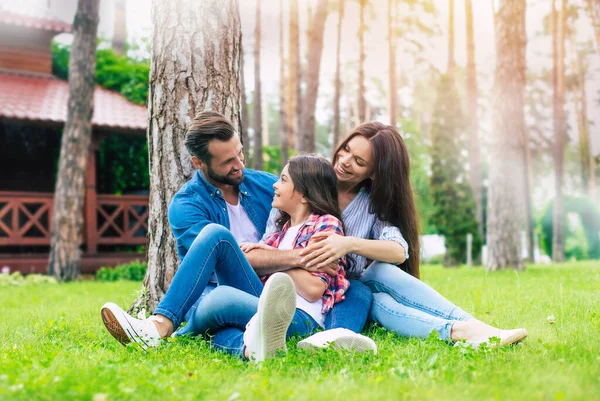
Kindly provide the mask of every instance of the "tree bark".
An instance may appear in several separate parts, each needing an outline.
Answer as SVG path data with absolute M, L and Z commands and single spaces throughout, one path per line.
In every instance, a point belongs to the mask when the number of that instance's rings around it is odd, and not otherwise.
M 467 37 L 467 94 L 468 116 L 469 144 L 469 158 L 470 170 L 469 172 L 470 180 L 476 205 L 477 220 L 481 237 L 483 238 L 483 218 L 482 195 L 483 194 L 481 153 L 480 148 L 479 130 L 478 109 L 478 90 L 475 59 L 475 48 L 473 22 L 472 0 L 465 0 L 466 29 Z
M 303 98 L 302 116 L 300 120 L 298 137 L 303 139 L 298 150 L 304 152 L 311 153 L 315 152 L 315 114 L 319 83 L 319 76 L 323 44 L 323 37 L 325 25 L 328 13 L 328 0 L 319 0 L 313 21 L 311 40 L 309 44 L 309 55 L 307 69 L 307 83 L 305 96 Z
M 244 148 L 243 153 L 248 164 L 250 153 L 250 143 L 248 134 L 249 124 L 249 118 L 244 73 L 243 74 L 245 64 L 244 57 L 243 43 L 241 41 L 240 46 L 240 61 L 241 65 L 240 70 L 240 81 L 241 103 L 241 141 Z
M 256 17 L 254 39 L 254 87 L 253 105 L 254 147 L 254 169 L 258 170 L 262 170 L 263 166 L 262 151 L 262 129 L 262 107 L 261 84 L 260 70 L 261 40 L 261 0 L 256 0 Z
M 449 9 L 448 32 L 448 59 L 447 66 L 448 74 L 451 80 L 454 80 L 455 67 L 456 67 L 454 52 L 455 43 L 454 38 L 454 0 L 449 0 Z
M 390 88 L 389 101 L 390 125 L 396 128 L 397 121 L 396 121 L 398 109 L 397 79 L 396 74 L 396 54 L 395 33 L 394 31 L 395 27 L 393 22 L 395 17 L 395 9 L 394 4 L 395 0 L 388 0 L 388 37 L 389 59 L 389 72 Z
M 360 19 L 358 37 L 359 35 L 359 62 L 358 85 L 359 85 L 357 106 L 358 104 L 358 124 L 365 122 L 366 116 L 365 80 L 364 64 L 366 59 L 364 36 L 366 30 L 365 19 L 364 15 L 367 2 L 367 0 L 359 0 L 360 4 Z
M 300 76 L 301 72 L 300 67 L 299 27 L 299 11 L 298 0 L 290 0 L 289 35 L 289 53 L 288 62 L 289 62 L 288 77 L 287 125 L 289 130 L 288 135 L 288 145 L 294 149 L 296 144 L 295 136 L 297 133 L 297 123 L 296 113 L 298 105 L 297 103 L 301 101 L 300 96 Z
M 342 29 L 342 25 L 344 16 L 345 0 L 338 0 L 338 10 L 339 16 L 337 31 L 336 58 L 335 86 L 334 99 L 333 133 L 333 148 L 336 147 L 340 137 L 340 116 L 341 78 L 341 51 Z
M 285 62 L 286 64 L 284 49 L 284 29 L 283 6 L 283 0 L 280 0 L 279 4 L 280 8 L 279 20 L 280 20 L 279 40 L 280 62 L 280 72 L 279 93 L 280 111 L 279 109 L 280 121 L 279 131 L 280 149 L 280 153 L 281 169 L 287 164 L 289 158 L 288 149 L 289 146 L 288 141 L 288 134 L 289 130 L 287 126 L 286 101 L 286 89 Z
M 185 130 L 195 114 L 203 110 L 213 110 L 225 114 L 240 131 L 241 25 L 237 0 L 207 0 L 203 1 L 185 0 L 172 1 L 156 0 L 152 3 L 153 32 L 148 107 L 149 120 L 148 139 L 150 174 L 148 268 L 140 296 L 131 307 L 130 312 L 144 308 L 152 312 L 166 292 L 178 267 L 178 260 L 176 244 L 168 222 L 168 206 L 173 196 L 194 173 L 191 159 L 184 146 Z
M 597 50 L 598 55 L 600 55 L 600 0 L 588 0 L 587 5 L 588 3 L 588 9 L 589 15 L 593 25 L 596 44 Z
M 526 8 L 525 0 L 501 0 L 496 22 L 496 40 L 497 58 L 495 75 L 493 128 L 489 146 L 490 154 L 488 204 L 488 228 L 487 235 L 488 255 L 486 266 L 488 270 L 508 268 L 523 269 L 523 263 L 521 257 L 521 232 L 524 227 L 525 206 L 523 193 L 524 187 L 523 178 L 525 174 L 522 140 L 525 128 L 524 107 L 524 94 L 526 78 L 525 52 L 527 39 L 525 18 Z
M 554 140 L 555 197 L 553 208 L 553 230 L 552 259 L 556 262 L 561 262 L 565 260 L 564 249 L 564 229 L 563 225 L 564 209 L 563 188 L 564 166 L 564 150 L 566 130 L 565 101 L 565 36 L 566 14 L 566 0 L 562 0 L 560 12 L 558 18 L 558 25 L 554 24 L 553 32 L 556 32 L 556 27 L 558 27 L 558 31 L 555 37 L 556 44 L 552 47 L 556 49 L 555 56 L 556 59 L 554 97 L 553 108 Z M 553 21 L 556 21 L 556 11 L 553 0 Z
M 80 248 L 82 241 L 85 173 L 88 163 L 88 150 L 91 144 L 94 87 L 95 81 L 97 35 L 99 16 L 99 0 L 79 0 L 73 24 L 74 36 L 69 64 L 69 90 L 67 118 L 62 135 L 59 165 L 54 197 L 48 272 L 59 280 L 73 280 L 78 278 L 80 274 L 81 253 Z

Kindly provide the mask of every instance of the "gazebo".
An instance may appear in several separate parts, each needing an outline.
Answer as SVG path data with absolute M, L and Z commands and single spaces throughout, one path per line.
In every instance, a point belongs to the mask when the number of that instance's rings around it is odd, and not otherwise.
M 51 41 L 54 36 L 71 30 L 71 26 L 61 21 L 17 14 L 0 10 L 0 270 L 4 267 L 26 273 L 44 273 L 47 269 L 54 186 L 57 169 L 56 159 L 60 149 L 60 138 L 67 114 L 68 83 L 52 75 Z M 139 247 L 146 244 L 148 212 L 148 195 L 117 195 L 96 193 L 97 170 L 96 155 L 101 140 L 110 134 L 145 136 L 147 125 L 147 113 L 145 107 L 131 103 L 119 94 L 96 86 L 94 94 L 93 132 L 86 175 L 86 186 L 84 218 L 85 222 L 82 247 L 82 273 L 91 273 L 101 266 L 117 264 L 144 257 Z

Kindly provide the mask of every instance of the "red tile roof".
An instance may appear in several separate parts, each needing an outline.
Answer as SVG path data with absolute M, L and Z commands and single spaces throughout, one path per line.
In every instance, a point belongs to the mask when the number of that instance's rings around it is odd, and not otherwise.
M 46 122 L 64 123 L 67 116 L 68 90 L 68 83 L 52 76 L 17 74 L 0 71 L 0 118 L 5 118 Z M 146 132 L 147 124 L 147 112 L 145 107 L 130 102 L 118 93 L 96 86 L 94 93 L 94 109 L 92 121 L 94 127 L 116 130 L 133 130 Z
M 71 32 L 71 24 L 58 20 L 47 18 L 37 17 L 14 13 L 0 9 L 0 23 L 25 27 L 41 29 L 58 33 L 65 32 Z

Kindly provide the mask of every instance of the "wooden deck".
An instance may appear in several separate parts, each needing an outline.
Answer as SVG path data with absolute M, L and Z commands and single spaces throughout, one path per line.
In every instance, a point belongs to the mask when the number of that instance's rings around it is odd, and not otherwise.
M 4 254 L 0 253 L 0 270 L 5 266 L 9 268 L 11 272 L 18 271 L 24 274 L 29 274 L 33 273 L 40 274 L 46 274 L 48 271 L 48 254 Z M 107 266 L 114 266 L 133 261 L 137 259 L 144 260 L 146 255 L 142 253 L 104 253 L 94 255 L 82 254 L 81 274 L 94 274 L 100 267 Z

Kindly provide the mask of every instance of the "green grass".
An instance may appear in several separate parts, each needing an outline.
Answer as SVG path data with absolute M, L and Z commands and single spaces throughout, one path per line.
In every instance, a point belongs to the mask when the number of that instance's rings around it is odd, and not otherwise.
M 112 339 L 100 321 L 99 307 L 108 300 L 127 306 L 141 285 L 132 282 L 47 284 L 0 288 L 0 400 L 235 400 L 402 400 L 583 400 L 600 398 L 600 269 L 596 263 L 586 262 L 547 267 L 532 267 L 523 272 L 504 271 L 486 274 L 482 269 L 447 269 L 429 266 L 422 268 L 424 280 L 463 308 L 489 323 L 504 327 L 526 326 L 530 334 L 524 345 L 477 351 L 449 346 L 434 338 L 423 340 L 400 338 L 380 328 L 370 328 L 369 333 L 379 346 L 379 355 L 363 355 L 327 350 L 313 354 L 296 349 L 294 339 L 288 343 L 289 354 L 256 366 L 211 350 L 205 341 L 178 339 L 145 354 L 132 346 L 124 347 Z M 554 314 L 556 322 L 552 327 L 545 319 Z

